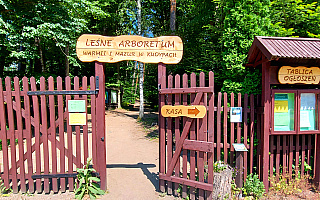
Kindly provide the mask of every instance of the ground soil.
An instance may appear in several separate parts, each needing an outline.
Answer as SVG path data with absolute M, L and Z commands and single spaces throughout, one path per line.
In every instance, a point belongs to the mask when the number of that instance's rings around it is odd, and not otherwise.
M 158 192 L 159 151 L 158 140 L 153 137 L 152 127 L 157 125 L 155 124 L 142 124 L 137 121 L 138 115 L 138 111 L 129 111 L 121 109 L 110 111 L 106 111 L 107 139 L 107 183 L 108 187 L 107 194 L 101 197 L 100 199 L 116 200 L 144 200 L 161 199 L 165 200 L 176 199 L 172 196 L 167 196 Z M 0 197 L 0 199 L 12 199 L 16 200 L 27 199 L 74 199 L 74 193 L 68 191 L 64 193 L 52 194 L 12 194 L 8 197 Z M 146 119 L 156 117 L 157 113 L 146 112 Z M 156 122 L 158 120 L 152 120 Z

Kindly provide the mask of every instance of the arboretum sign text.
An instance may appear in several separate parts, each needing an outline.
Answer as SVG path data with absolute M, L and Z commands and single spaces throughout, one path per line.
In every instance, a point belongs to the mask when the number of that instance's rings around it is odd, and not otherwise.
M 112 37 L 99 35 L 85 34 L 78 38 L 76 49 L 78 58 L 84 62 L 90 62 L 94 61 L 103 62 L 113 63 L 125 60 L 135 60 L 140 62 L 149 63 L 159 63 L 161 62 L 165 64 L 177 64 L 182 59 L 183 49 L 183 44 L 181 39 L 177 36 L 163 36 L 155 38 L 148 38 L 139 36 L 131 35 L 120 36 Z

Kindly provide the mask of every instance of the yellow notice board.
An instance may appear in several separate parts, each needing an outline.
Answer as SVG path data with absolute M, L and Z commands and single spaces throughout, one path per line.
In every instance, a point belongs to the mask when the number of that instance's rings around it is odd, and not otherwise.
M 86 113 L 69 113 L 69 125 L 86 125 L 86 120 L 87 122 L 86 116 L 87 118 Z
M 288 112 L 288 101 L 286 100 L 275 100 L 274 103 L 274 112 Z

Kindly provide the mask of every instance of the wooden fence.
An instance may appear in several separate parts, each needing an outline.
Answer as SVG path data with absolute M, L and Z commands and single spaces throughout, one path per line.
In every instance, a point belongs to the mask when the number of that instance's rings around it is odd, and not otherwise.
M 55 192 L 69 190 L 74 191 L 74 180 L 76 173 L 76 168 L 82 168 L 88 157 L 93 158 L 94 167 L 97 162 L 96 137 L 96 119 L 95 115 L 96 101 L 96 94 L 86 95 L 88 90 L 95 91 L 96 83 L 95 77 L 90 77 L 89 81 L 86 76 L 79 80 L 78 76 L 74 78 L 72 83 L 70 77 L 66 77 L 64 82 L 60 76 L 54 81 L 53 77 L 49 77 L 46 83 L 45 77 L 41 77 L 39 84 L 34 77 L 29 79 L 25 77 L 21 80 L 16 77 L 12 80 L 8 76 L 4 81 L 0 78 L 0 138 L 2 141 L 2 149 L 0 153 L 1 173 L 1 177 L 6 187 L 11 186 L 14 193 L 18 192 L 19 187 L 23 193 L 28 191 L 32 193 L 36 191 L 42 193 L 42 185 L 46 194 L 51 190 Z M 67 102 L 72 99 L 77 100 L 85 100 L 86 104 L 87 111 L 89 120 L 87 124 L 82 126 L 70 126 L 69 121 L 67 107 Z
M 244 171 L 243 178 L 247 178 L 247 173 L 252 173 L 257 162 L 254 158 L 256 150 L 254 139 L 256 136 L 256 130 L 260 127 L 255 127 L 257 116 L 255 112 L 255 106 L 258 99 L 253 95 L 242 94 L 213 93 L 214 85 L 213 73 L 209 72 L 209 76 L 206 80 L 205 74 L 201 72 L 197 81 L 196 74 L 192 73 L 190 77 L 186 74 L 182 75 L 182 81 L 180 75 L 169 75 L 166 79 L 165 72 L 165 67 L 159 68 L 160 99 L 160 108 L 164 105 L 205 105 L 207 108 L 207 115 L 202 119 L 196 119 L 191 122 L 190 128 L 188 134 L 185 134 L 185 128 L 190 120 L 186 117 L 165 118 L 159 115 L 160 149 L 160 190 L 169 194 L 173 194 L 177 195 L 178 191 L 182 190 L 182 197 L 186 199 L 189 194 L 190 199 L 203 198 L 211 199 L 211 195 L 213 179 L 213 162 L 220 160 L 233 166 L 235 163 L 235 152 L 232 143 L 244 143 L 249 152 L 244 152 Z M 230 107 L 243 107 L 243 123 L 233 123 L 229 121 Z M 197 95 L 203 93 L 200 101 L 196 103 Z M 177 160 L 174 161 L 177 150 L 179 155 Z M 182 144 L 182 153 L 179 153 L 181 144 Z M 176 166 L 172 173 L 172 169 L 172 165 Z

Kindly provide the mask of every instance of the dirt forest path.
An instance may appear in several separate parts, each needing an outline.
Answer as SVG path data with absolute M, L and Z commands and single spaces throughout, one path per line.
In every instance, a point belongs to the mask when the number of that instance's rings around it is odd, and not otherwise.
M 170 199 L 176 199 L 171 196 L 162 197 L 158 191 L 157 193 L 158 187 L 159 151 L 158 146 L 158 140 L 151 140 L 146 137 L 147 133 L 140 124 L 137 123 L 138 112 L 128 111 L 121 109 L 113 111 L 107 111 L 107 174 L 108 194 L 103 197 L 103 199 L 118 200 L 125 200 L 129 199 L 134 200 Z

